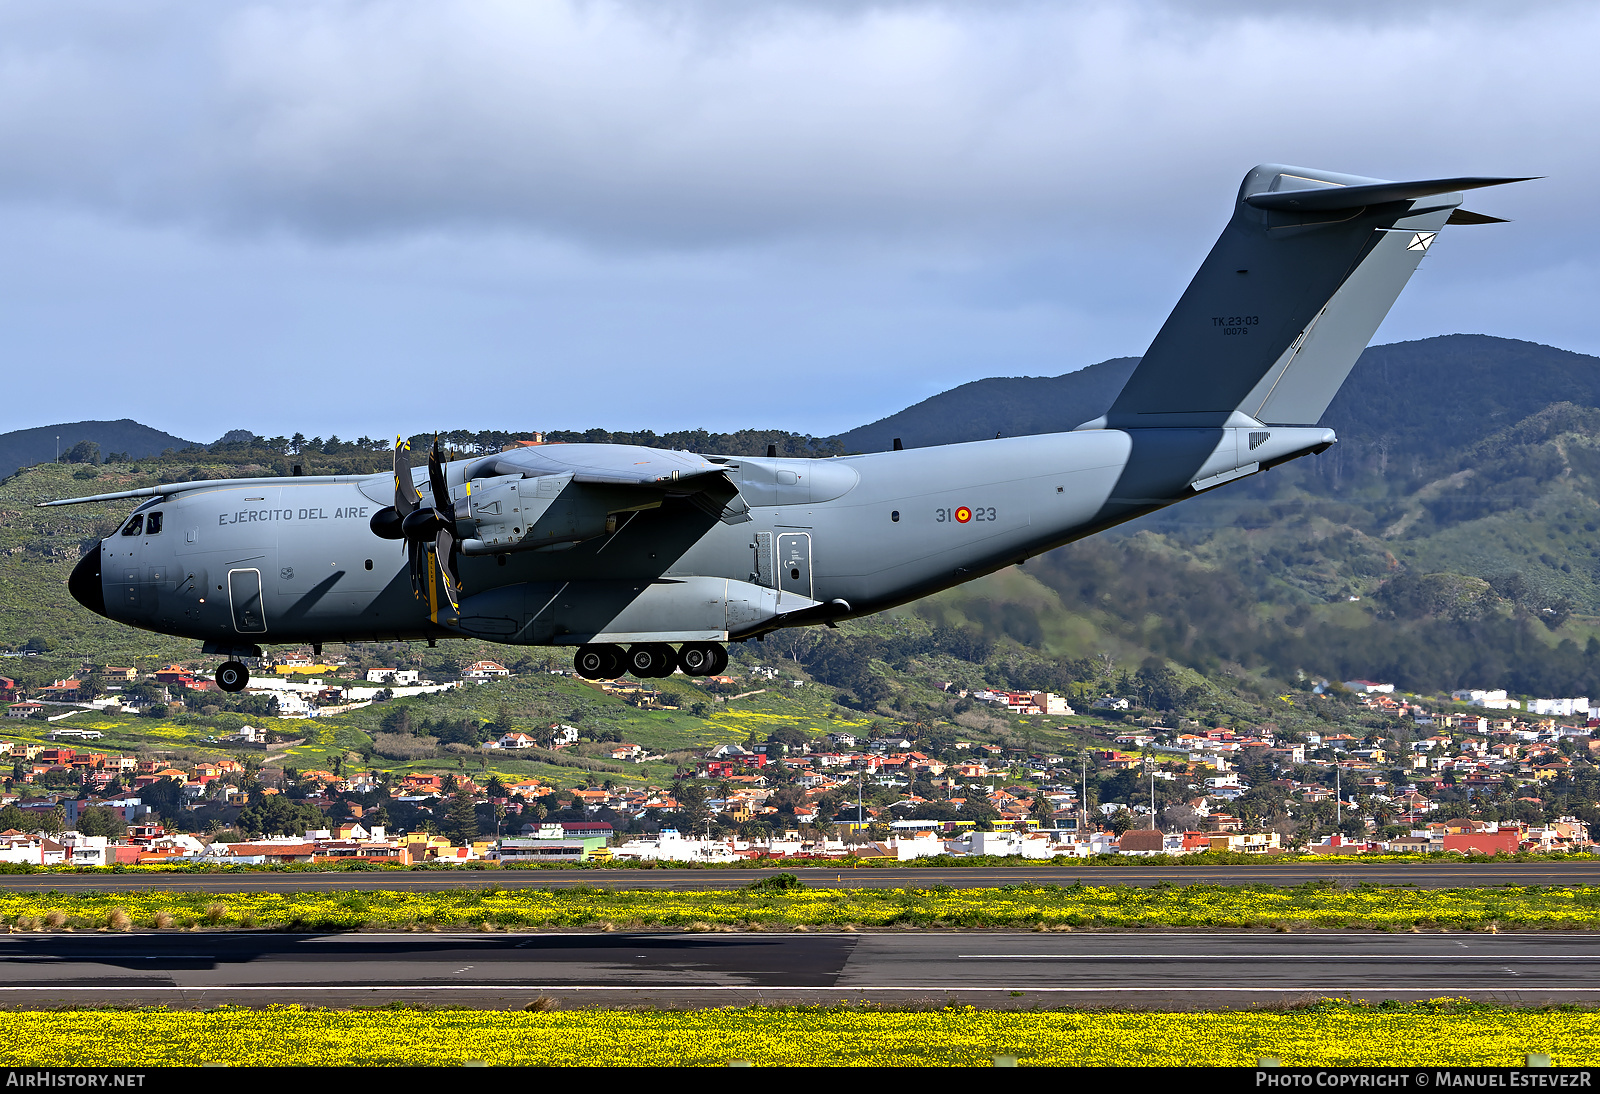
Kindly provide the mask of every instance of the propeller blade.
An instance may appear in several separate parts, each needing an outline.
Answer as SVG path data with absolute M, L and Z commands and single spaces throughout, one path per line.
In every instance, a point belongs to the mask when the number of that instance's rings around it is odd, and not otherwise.
M 424 542 L 413 540 L 407 540 L 408 568 L 412 582 L 414 597 L 420 599 L 422 595 L 422 583 L 427 574 L 427 562 L 425 555 L 427 547 Z
M 458 617 L 460 609 L 459 600 L 460 583 L 457 560 L 456 541 L 449 528 L 441 528 L 437 535 L 434 546 L 434 556 L 436 560 L 441 582 L 453 614 Z
M 433 495 L 433 506 L 442 524 L 453 532 L 455 528 L 454 507 L 447 485 L 442 455 L 436 435 L 429 457 L 428 467 L 430 484 Z
M 458 564 L 458 547 L 455 505 L 450 496 L 445 469 L 445 460 L 436 434 L 428 460 L 429 483 L 432 496 L 431 523 L 435 529 L 431 552 L 435 561 L 431 566 L 426 559 L 420 559 L 421 567 L 428 567 L 429 596 L 432 601 L 432 570 L 436 569 L 439 581 L 453 616 L 458 617 L 460 582 Z M 425 552 L 430 548 L 420 539 L 415 543 Z M 414 581 L 419 581 L 414 570 Z
M 409 441 L 397 436 L 394 462 L 395 484 L 395 508 L 401 520 L 418 508 L 419 495 L 415 487 L 411 472 Z

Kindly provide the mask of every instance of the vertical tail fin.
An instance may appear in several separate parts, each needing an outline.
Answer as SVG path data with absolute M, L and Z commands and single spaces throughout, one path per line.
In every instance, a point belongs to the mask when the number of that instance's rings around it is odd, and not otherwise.
M 1524 180 L 1496 178 L 1456 178 L 1402 183 L 1267 164 L 1246 174 L 1231 220 L 1104 419 L 1094 426 L 1197 426 L 1233 423 L 1315 424 L 1444 224 L 1484 222 L 1477 214 L 1453 214 L 1467 189 Z

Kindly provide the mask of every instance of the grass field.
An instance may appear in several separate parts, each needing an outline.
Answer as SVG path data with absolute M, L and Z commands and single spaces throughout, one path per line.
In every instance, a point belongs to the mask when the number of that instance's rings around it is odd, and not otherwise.
M 678 892 L 652 890 L 467 888 L 434 892 L 374 891 L 209 894 L 161 891 L 0 893 L 0 919 L 10 930 L 75 929 L 265 928 L 294 930 L 599 928 L 717 930 L 902 928 L 990 928 L 1056 930 L 1087 928 L 1369 929 L 1378 931 L 1537 929 L 1600 929 L 1600 888 L 1578 886 L 1427 890 L 1362 885 L 1343 889 L 1326 882 L 1296 886 L 1012 886 L 978 889 L 769 889 L 770 882 L 718 891 Z
M 1190 1013 L 1057 1011 L 1009 1012 L 957 1007 L 919 1011 L 850 1007 L 727 1008 L 683 1011 L 547 1010 L 502 1012 L 443 1009 L 339 1011 L 283 1007 L 185 1012 L 160 1009 L 8 1011 L 0 1066 L 86 1066 L 128 1068 L 221 1062 L 241 1066 L 328 1065 L 459 1065 L 470 1061 L 515 1066 L 722 1065 L 737 1059 L 759 1066 L 991 1066 L 996 1056 L 1016 1056 L 1019 1066 L 1252 1066 L 1262 1056 L 1276 1057 L 1286 1066 L 1514 1066 L 1529 1052 L 1548 1054 L 1557 1067 L 1600 1062 L 1600 1013 L 1575 1007 L 1513 1008 L 1439 1000 L 1412 1004 L 1321 1003 L 1282 1011 Z

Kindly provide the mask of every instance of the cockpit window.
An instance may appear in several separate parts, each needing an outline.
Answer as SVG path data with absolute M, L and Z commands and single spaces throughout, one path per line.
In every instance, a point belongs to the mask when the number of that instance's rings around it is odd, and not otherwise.
M 155 535 L 160 533 L 162 529 L 163 519 L 163 514 L 160 510 L 146 514 L 146 524 L 145 535 Z
M 135 514 L 123 529 L 121 534 L 124 536 L 139 536 L 143 530 L 144 514 Z

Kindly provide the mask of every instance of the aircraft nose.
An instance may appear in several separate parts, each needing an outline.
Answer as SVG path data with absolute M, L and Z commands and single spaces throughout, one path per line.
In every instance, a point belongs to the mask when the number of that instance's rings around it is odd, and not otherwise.
M 101 575 L 101 540 L 97 539 L 75 567 L 69 579 L 69 592 L 82 605 L 97 614 L 106 615 L 104 593 Z

